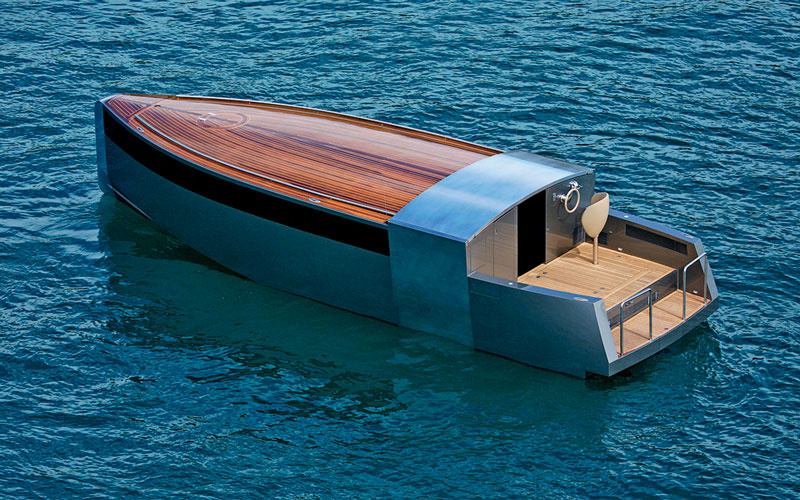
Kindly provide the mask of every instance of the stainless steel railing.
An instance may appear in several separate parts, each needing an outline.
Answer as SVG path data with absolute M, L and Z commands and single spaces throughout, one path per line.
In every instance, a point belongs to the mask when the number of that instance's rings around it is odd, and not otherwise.
M 683 297 L 683 319 L 686 320 L 686 300 L 687 278 L 687 272 L 690 267 L 705 258 L 705 267 L 701 266 L 703 274 L 703 292 L 704 304 L 707 304 L 707 292 L 708 286 L 706 269 L 708 268 L 708 261 L 707 254 L 704 252 L 686 265 L 683 269 L 682 283 Z
M 653 291 L 651 288 L 647 288 L 640 291 L 628 298 L 622 301 L 619 306 L 620 313 L 619 323 L 620 329 L 619 333 L 620 345 L 620 356 L 624 355 L 624 308 L 632 303 L 637 298 L 644 294 L 648 294 L 649 322 L 649 340 L 652 341 L 653 325 Z

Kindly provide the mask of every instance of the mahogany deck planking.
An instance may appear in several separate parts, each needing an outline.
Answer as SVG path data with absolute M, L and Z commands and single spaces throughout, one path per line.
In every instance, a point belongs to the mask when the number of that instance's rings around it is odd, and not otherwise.
M 233 178 L 305 201 L 311 200 L 320 205 L 361 218 L 384 222 L 426 189 L 457 170 L 501 151 L 425 132 L 340 114 L 281 105 L 232 101 L 222 99 L 121 95 L 110 98 L 106 103 L 109 109 L 138 134 L 165 149 L 196 164 Z M 244 172 L 221 162 L 250 171 Z M 259 175 L 287 183 L 274 182 Z

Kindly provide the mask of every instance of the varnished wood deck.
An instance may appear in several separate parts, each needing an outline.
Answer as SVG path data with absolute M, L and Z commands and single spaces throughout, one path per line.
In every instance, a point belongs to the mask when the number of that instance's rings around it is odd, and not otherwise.
M 680 324 L 683 320 L 683 294 L 681 290 L 677 290 L 653 304 L 653 339 L 660 337 Z M 649 310 L 646 308 L 633 316 L 625 319 L 623 329 L 624 353 L 627 353 L 649 342 Z M 687 318 L 699 311 L 704 305 L 702 297 L 687 292 L 686 301 L 686 310 Z M 619 353 L 619 325 L 611 330 L 617 352 Z
M 340 114 L 282 105 L 209 98 L 119 95 L 109 99 L 105 105 L 141 136 L 167 150 L 199 165 L 231 177 L 287 195 L 363 218 L 384 222 L 427 188 L 459 169 L 501 151 L 425 132 Z
M 539 266 L 520 277 L 518 281 L 536 286 L 572 293 L 603 298 L 607 310 L 672 272 L 671 267 L 603 247 L 599 247 L 599 265 L 594 265 L 592 261 L 592 244 L 583 243 L 550 262 Z

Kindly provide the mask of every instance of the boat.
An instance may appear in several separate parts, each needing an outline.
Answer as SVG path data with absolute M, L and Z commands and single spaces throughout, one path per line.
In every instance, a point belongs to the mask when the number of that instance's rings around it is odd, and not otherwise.
M 596 193 L 594 170 L 522 151 L 504 151 L 428 132 L 344 114 L 290 105 L 215 97 L 116 94 L 97 101 L 95 108 L 99 187 L 190 246 L 238 274 L 264 284 L 337 307 L 416 330 L 433 333 L 477 349 L 536 367 L 580 377 L 596 374 L 610 377 L 660 352 L 702 323 L 718 307 L 719 295 L 703 244 L 696 236 L 611 208 L 608 193 Z

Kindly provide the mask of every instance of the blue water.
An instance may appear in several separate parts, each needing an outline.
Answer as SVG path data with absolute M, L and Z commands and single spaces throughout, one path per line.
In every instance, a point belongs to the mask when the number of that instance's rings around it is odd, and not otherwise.
M 6 498 L 652 498 L 787 498 L 800 496 L 800 225 L 800 5 L 774 2 L 429 2 L 413 5 L 377 2 L 110 2 L 0 1 L 0 401 L 0 494 Z M 209 261 L 117 202 L 102 197 L 96 183 L 92 102 L 115 92 L 215 95 L 285 102 L 346 112 L 435 131 L 495 147 L 533 151 L 595 168 L 600 189 L 610 191 L 614 207 L 700 235 L 708 249 L 722 297 L 719 311 L 683 341 L 616 378 L 580 380 L 527 367 L 434 337 L 354 315 L 249 282 Z

